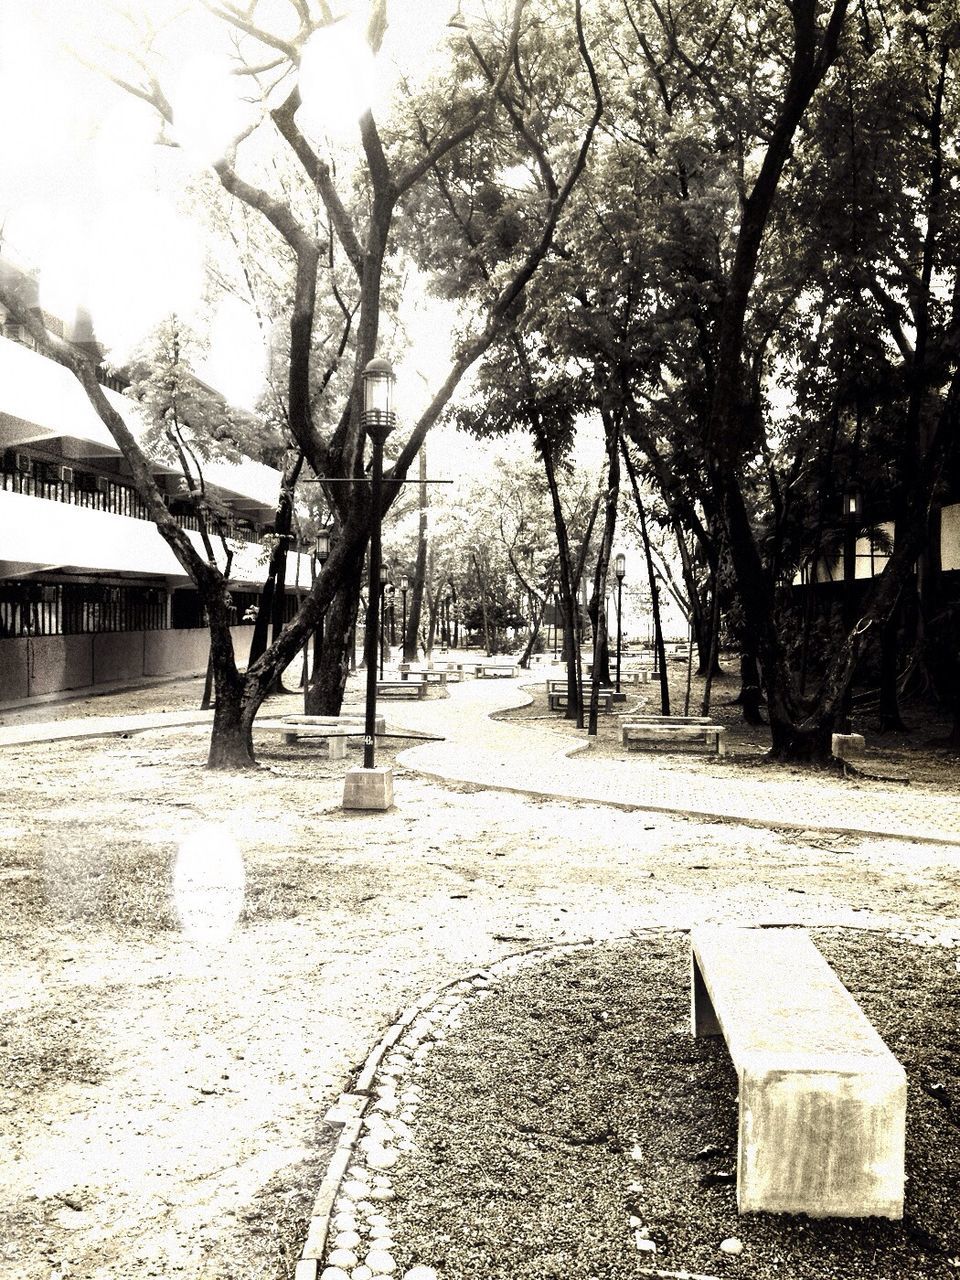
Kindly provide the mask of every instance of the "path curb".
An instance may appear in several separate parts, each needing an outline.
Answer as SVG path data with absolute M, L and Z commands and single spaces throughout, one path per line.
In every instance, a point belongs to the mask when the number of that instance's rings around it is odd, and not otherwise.
M 374 1079 L 383 1059 L 414 1021 L 451 991 L 472 989 L 477 979 L 491 980 L 499 970 L 524 961 L 527 957 L 546 954 L 552 951 L 587 948 L 596 944 L 594 938 L 574 941 L 537 944 L 506 955 L 487 966 L 473 968 L 443 984 L 428 991 L 399 1015 L 369 1052 L 351 1087 L 342 1093 L 324 1116 L 326 1123 L 342 1125 L 341 1132 L 313 1203 L 305 1241 L 295 1269 L 294 1280 L 318 1280 L 322 1259 L 326 1248 L 333 1208 L 345 1174 L 356 1152 L 365 1113 L 375 1100 L 372 1090 Z

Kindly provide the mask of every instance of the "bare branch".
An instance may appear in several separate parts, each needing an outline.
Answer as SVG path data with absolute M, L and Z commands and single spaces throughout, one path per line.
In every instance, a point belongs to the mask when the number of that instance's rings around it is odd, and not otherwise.
M 363 270 L 363 250 L 349 213 L 343 204 L 333 182 L 329 164 L 318 156 L 296 124 L 294 117 L 301 101 L 298 86 L 294 86 L 285 101 L 270 113 L 278 130 L 295 154 L 320 195 L 334 229 L 357 275 L 361 277 Z

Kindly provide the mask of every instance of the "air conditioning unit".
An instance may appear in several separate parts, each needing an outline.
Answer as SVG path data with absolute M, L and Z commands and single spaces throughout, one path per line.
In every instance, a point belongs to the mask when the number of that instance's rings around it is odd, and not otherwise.
M 32 459 L 27 455 L 20 452 L 11 450 L 6 453 L 4 461 L 6 469 L 23 473 L 29 473 L 32 469 Z
M 109 481 L 107 477 L 103 476 L 97 476 L 95 479 L 95 488 L 97 492 L 107 493 L 109 489 Z

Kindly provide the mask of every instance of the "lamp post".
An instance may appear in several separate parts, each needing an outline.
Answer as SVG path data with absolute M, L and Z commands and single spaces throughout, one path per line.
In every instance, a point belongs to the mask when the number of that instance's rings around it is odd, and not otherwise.
M 403 655 L 405 660 L 406 654 L 407 610 L 407 594 L 409 587 L 408 575 L 403 574 L 400 580 L 400 587 L 402 598 L 402 621 L 401 644 L 404 651 Z
M 384 670 L 384 646 L 385 630 L 384 625 L 387 582 L 387 568 L 381 564 L 379 578 L 379 679 L 383 680 Z
M 849 484 L 843 492 L 843 524 L 844 528 L 843 547 L 844 619 L 848 631 L 853 623 L 855 580 L 856 582 L 856 547 L 858 531 L 863 508 L 862 492 L 856 484 Z
M 844 629 L 849 633 L 855 623 L 856 603 L 856 544 L 863 508 L 862 490 L 854 483 L 848 483 L 843 494 L 843 617 Z M 850 698 L 848 693 L 841 714 L 841 728 L 843 732 L 850 732 Z
M 388 767 L 374 772 L 377 685 L 378 597 L 381 579 L 381 498 L 384 443 L 395 422 L 392 400 L 395 377 L 390 362 L 375 358 L 363 369 L 363 425 L 372 443 L 371 506 L 368 593 L 365 640 L 366 662 L 366 687 L 363 768 L 347 770 L 343 807 L 386 810 L 392 806 L 392 773 Z
M 616 605 L 617 627 L 616 672 L 616 693 L 621 692 L 621 644 L 622 622 L 622 596 L 623 582 L 625 575 L 625 557 L 623 553 L 618 553 L 615 558 L 615 575 L 617 579 L 617 601 Z
M 309 707 L 309 685 L 316 682 L 319 665 L 319 656 L 322 652 L 324 620 L 321 614 L 314 636 L 312 672 L 310 682 L 307 678 L 306 653 L 306 645 L 304 649 L 304 714 L 307 714 Z M 314 555 L 320 567 L 321 573 L 330 551 L 331 538 L 330 531 L 324 528 L 318 531 L 315 541 Z

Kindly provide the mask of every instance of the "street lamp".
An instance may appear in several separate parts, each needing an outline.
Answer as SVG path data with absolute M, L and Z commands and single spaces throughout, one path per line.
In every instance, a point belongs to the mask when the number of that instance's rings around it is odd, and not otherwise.
M 844 619 L 849 628 L 852 624 L 853 601 L 856 575 L 856 549 L 857 537 L 863 509 L 863 501 L 862 492 L 856 484 L 850 483 L 844 490 L 842 504 L 844 533 L 843 544 Z
M 388 767 L 374 772 L 377 691 L 378 599 L 381 580 L 381 530 L 382 508 L 381 499 L 384 444 L 396 421 L 393 406 L 394 372 L 390 363 L 383 359 L 372 359 L 363 370 L 363 426 L 372 443 L 371 505 L 368 593 L 365 641 L 366 685 L 363 768 L 347 770 L 343 807 L 386 810 L 392 806 L 392 773 Z
M 407 608 L 407 594 L 409 587 L 409 582 L 408 577 L 405 573 L 400 580 L 400 587 L 402 598 L 402 621 L 401 644 L 404 650 L 403 654 L 404 660 L 406 657 Z
M 384 652 L 385 630 L 384 626 L 386 593 L 388 584 L 387 576 L 388 572 L 386 566 L 381 565 L 379 576 L 380 591 L 379 614 L 379 678 L 383 680 L 384 670 Z
M 621 643 L 622 621 L 622 591 L 625 574 L 625 557 L 624 553 L 618 553 L 615 558 L 615 575 L 617 579 L 617 603 L 616 607 L 617 621 L 616 675 L 616 693 L 621 692 Z
M 856 552 L 857 538 L 863 511 L 863 496 L 859 486 L 850 482 L 844 490 L 842 500 L 843 526 L 843 619 L 845 631 L 849 633 L 855 623 L 856 601 Z M 843 732 L 850 732 L 850 700 L 848 695 L 843 706 L 841 728 Z
M 331 535 L 328 529 L 323 528 L 318 531 L 315 541 L 314 554 L 322 572 L 323 567 L 329 555 L 331 542 Z M 312 681 L 316 681 L 319 666 L 318 657 L 322 651 L 324 619 L 322 614 L 314 634 Z M 308 712 L 309 696 L 309 683 L 307 677 L 307 657 L 305 644 L 304 651 L 304 715 Z

